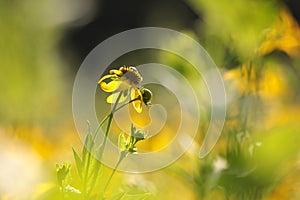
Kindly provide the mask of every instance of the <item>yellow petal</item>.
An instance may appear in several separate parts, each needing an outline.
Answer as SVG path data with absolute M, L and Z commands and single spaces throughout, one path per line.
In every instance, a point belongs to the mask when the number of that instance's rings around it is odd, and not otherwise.
M 142 100 L 142 94 L 140 90 L 135 88 L 131 90 L 131 100 L 133 100 L 139 97 L 140 97 L 140 100 Z
M 101 81 L 100 85 L 103 91 L 108 92 L 112 92 L 118 89 L 120 85 L 122 82 L 123 81 L 112 81 L 108 83 L 102 82 Z
M 123 75 L 122 71 L 113 69 L 114 70 L 110 70 L 109 73 L 112 74 L 117 74 L 118 76 L 122 76 Z
M 139 89 L 133 89 L 131 92 L 131 100 L 133 100 L 139 97 L 140 97 L 140 100 L 136 100 L 132 102 L 133 106 L 138 113 L 141 113 L 142 111 L 142 95 Z
M 106 75 L 102 77 L 98 82 L 99 85 L 101 82 L 103 82 L 103 80 L 111 78 L 114 78 L 116 76 L 114 75 Z
M 115 93 L 114 93 L 107 97 L 106 101 L 108 102 L 106 103 L 115 103 L 120 93 L 121 92 L 117 92 Z M 123 92 L 122 95 L 119 100 L 119 103 L 123 102 L 127 99 L 128 95 L 128 92 L 127 94 Z

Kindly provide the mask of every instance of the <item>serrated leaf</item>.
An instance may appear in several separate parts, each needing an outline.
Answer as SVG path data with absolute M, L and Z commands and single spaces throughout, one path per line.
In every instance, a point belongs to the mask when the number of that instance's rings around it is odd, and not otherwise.
M 62 187 L 64 182 L 65 183 L 67 181 L 70 171 L 70 169 L 71 165 L 66 163 L 62 165 L 61 166 L 57 164 L 56 166 L 57 176 L 59 182 Z
M 78 154 L 75 150 L 76 149 L 72 148 L 73 152 L 73 154 L 75 161 L 77 170 L 80 177 L 82 180 L 82 161 Z

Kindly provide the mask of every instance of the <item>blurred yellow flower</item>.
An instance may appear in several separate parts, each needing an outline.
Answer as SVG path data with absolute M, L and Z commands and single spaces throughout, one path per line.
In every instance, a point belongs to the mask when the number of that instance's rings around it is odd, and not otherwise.
M 254 93 L 256 92 L 258 88 L 257 77 L 255 71 L 255 66 L 254 66 L 250 68 L 249 65 L 250 64 L 243 64 L 238 68 L 232 69 L 223 74 L 223 76 L 224 80 L 228 82 L 232 82 L 234 87 L 238 89 L 240 94 L 245 93 Z
M 123 66 L 118 70 L 110 70 L 109 75 L 106 75 L 101 78 L 98 83 L 103 91 L 108 92 L 114 92 L 114 93 L 107 97 L 106 101 L 109 103 L 115 103 L 117 99 L 120 94 L 121 91 L 122 93 L 119 102 L 122 102 L 127 99 L 127 98 L 130 93 L 132 104 L 133 106 L 138 113 L 142 113 L 142 108 L 143 96 L 142 91 L 138 88 L 138 84 L 142 81 L 142 77 L 141 75 L 135 67 L 129 66 Z M 108 80 L 110 81 L 107 83 L 103 81 Z
M 264 39 L 258 51 L 261 55 L 264 55 L 269 53 L 273 51 L 274 50 L 280 50 L 285 52 L 289 55 L 291 56 L 295 56 L 300 54 L 300 31 L 299 26 L 297 23 L 287 10 L 282 10 L 280 13 L 279 18 L 272 27 L 265 32 Z

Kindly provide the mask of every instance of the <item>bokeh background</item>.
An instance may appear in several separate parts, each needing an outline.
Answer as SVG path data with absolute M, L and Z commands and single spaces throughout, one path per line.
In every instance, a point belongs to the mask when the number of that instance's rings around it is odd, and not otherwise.
M 9 0 L 0 0 L 0 7 L 0 156 L 0 199 L 61 199 L 56 173 L 55 164 L 67 162 L 73 164 L 72 148 L 81 149 L 82 145 L 75 128 L 72 117 L 72 87 L 76 72 L 84 58 L 94 47 L 107 38 L 122 31 L 143 26 L 154 26 L 170 28 L 187 34 L 203 45 L 218 66 L 224 79 L 227 92 L 227 118 L 221 138 L 210 155 L 200 160 L 197 154 L 209 122 L 210 113 L 205 103 L 199 105 L 204 114 L 199 127 L 199 133 L 192 147 L 175 163 L 164 169 L 144 175 L 137 175 L 116 173 L 109 192 L 113 193 L 131 184 L 136 185 L 153 194 L 150 199 L 300 199 L 300 193 L 300 66 L 300 3 L 296 0 L 234 0 L 229 2 L 224 0 L 209 1 L 201 0 L 146 0 L 142 1 L 90 0 L 61 0 L 43 1 L 25 0 L 21 1 Z M 169 53 L 151 50 L 133 52 L 116 60 L 111 67 L 116 68 L 124 64 L 136 65 L 149 62 L 159 62 L 175 68 L 192 82 L 198 78 L 189 64 L 184 60 Z M 151 151 L 161 147 L 172 139 L 176 120 L 170 119 L 162 134 L 159 134 L 148 143 L 141 144 L 140 148 Z M 174 102 L 174 96 L 159 98 L 159 91 L 154 101 L 166 100 L 163 105 L 173 107 L 165 102 Z M 70 167 L 76 187 L 78 178 L 75 167 Z M 184 49 L 185 44 L 178 42 Z

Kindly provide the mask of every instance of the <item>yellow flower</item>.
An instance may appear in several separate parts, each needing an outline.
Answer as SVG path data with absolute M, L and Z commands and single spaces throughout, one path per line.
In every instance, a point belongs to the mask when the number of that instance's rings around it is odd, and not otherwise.
M 116 70 L 110 70 L 109 75 L 106 75 L 101 78 L 98 83 L 103 91 L 108 92 L 114 92 L 114 93 L 107 97 L 106 101 L 109 103 L 115 103 L 117 99 L 120 94 L 121 91 L 122 93 L 118 103 L 120 103 L 126 100 L 130 93 L 132 104 L 133 106 L 138 113 L 142 113 L 143 91 L 138 88 L 138 84 L 142 81 L 142 77 L 141 75 L 135 67 L 129 66 L 122 66 L 120 69 Z M 107 84 L 105 81 L 107 81 L 108 80 Z
M 260 55 L 265 55 L 275 50 L 280 50 L 285 52 L 289 55 L 292 56 L 296 56 L 300 54 L 300 28 L 296 21 L 295 20 L 287 10 L 283 10 L 280 14 L 280 17 L 271 28 L 266 31 L 265 35 L 264 40 L 259 49 L 258 48 Z

